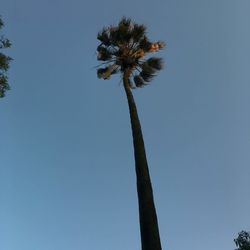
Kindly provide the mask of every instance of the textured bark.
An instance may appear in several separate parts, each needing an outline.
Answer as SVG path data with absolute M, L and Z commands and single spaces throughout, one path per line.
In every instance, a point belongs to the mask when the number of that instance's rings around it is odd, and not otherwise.
M 133 139 L 134 149 L 135 164 L 137 183 L 137 188 L 139 208 L 140 229 L 141 235 L 141 242 L 142 250 L 162 250 L 161 245 L 158 224 L 155 206 L 154 204 L 153 193 L 148 166 L 147 162 L 145 149 L 144 142 L 139 119 L 137 112 L 136 105 L 131 91 L 129 85 L 129 76 L 130 72 L 128 70 L 124 72 L 123 81 L 124 86 L 127 97 L 129 107 L 131 123 Z

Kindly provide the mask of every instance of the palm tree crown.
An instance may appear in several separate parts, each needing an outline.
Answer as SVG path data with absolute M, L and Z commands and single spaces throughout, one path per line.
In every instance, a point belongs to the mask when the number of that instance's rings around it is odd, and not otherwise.
M 146 27 L 143 25 L 139 25 L 131 21 L 131 19 L 123 17 L 117 26 L 104 27 L 102 31 L 98 33 L 97 38 L 101 43 L 97 48 L 98 56 L 97 54 L 97 59 L 104 62 L 105 67 L 97 70 L 98 78 L 109 79 L 111 75 L 119 72 L 124 73 L 125 70 L 129 70 L 129 81 L 130 88 L 142 87 L 152 80 L 156 72 L 162 69 L 163 65 L 163 59 L 156 57 L 152 57 L 145 59 L 146 55 L 151 52 L 155 52 L 161 49 L 166 45 L 162 41 L 154 42 L 150 42 L 146 35 Z

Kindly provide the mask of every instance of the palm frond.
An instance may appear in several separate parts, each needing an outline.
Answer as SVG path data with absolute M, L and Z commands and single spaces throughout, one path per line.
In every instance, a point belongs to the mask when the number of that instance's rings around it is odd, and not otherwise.
M 109 30 L 109 35 L 110 43 L 114 46 L 118 46 L 118 41 L 120 40 L 117 27 L 110 27 Z
M 156 69 L 149 65 L 147 60 L 146 62 L 145 60 L 145 62 L 140 65 L 140 66 L 142 70 L 142 71 L 146 72 L 150 74 L 155 74 L 156 73 Z
M 103 78 L 103 76 L 107 69 L 105 68 L 101 68 L 97 69 L 97 74 L 98 78 Z
M 118 26 L 120 27 L 125 26 L 125 27 L 130 28 L 132 25 L 132 20 L 130 18 L 122 17 L 120 21 L 119 22 Z
M 155 42 L 151 43 L 150 47 L 148 51 L 149 52 L 156 52 L 165 47 L 165 43 L 161 41 L 157 41 L 159 42 Z
M 150 73 L 145 71 L 141 71 L 140 74 L 141 78 L 142 77 L 145 82 L 150 82 L 153 78 L 155 75 L 154 74 L 150 74 Z
M 137 88 L 138 87 L 143 87 L 145 84 L 146 86 L 146 84 L 143 79 L 140 75 L 135 75 L 134 78 L 134 82 Z
M 117 27 L 111 27 L 110 30 L 110 39 L 115 45 L 116 47 L 118 44 L 122 44 L 129 43 L 132 35 L 131 31 L 133 26 L 131 19 L 125 17 L 121 19 Z
M 164 63 L 162 58 L 154 57 L 150 57 L 152 58 L 149 58 L 146 62 L 147 65 L 152 68 L 159 71 L 160 70 L 163 68 L 163 63 Z
M 110 65 L 104 68 L 100 68 L 97 70 L 97 74 L 98 78 L 103 78 L 104 80 L 109 79 L 111 75 L 116 73 L 118 72 L 117 67 L 117 65 L 113 64 L 111 65 Z
M 146 36 L 144 36 L 140 39 L 138 47 L 142 49 L 146 52 L 147 52 L 149 51 L 151 47 L 151 43 Z
M 140 65 L 140 66 L 142 70 L 139 75 L 140 75 L 145 82 L 150 82 L 153 78 L 155 75 L 156 70 L 148 65 L 147 62 L 144 62 L 144 63 Z
M 105 46 L 109 46 L 110 44 L 109 33 L 107 28 L 105 26 L 97 35 L 97 39 L 102 42 Z
M 166 47 L 166 43 L 163 41 L 159 41 L 157 42 L 159 46 L 159 49 L 164 49 L 162 48 Z
M 99 60 L 106 61 L 112 58 L 112 52 L 107 48 L 102 46 L 98 46 L 97 49 L 98 53 L 97 58 Z
M 134 42 L 138 42 L 144 38 L 145 36 L 146 30 L 146 26 L 142 25 L 134 24 L 133 28 L 131 32 L 132 34 L 132 38 Z

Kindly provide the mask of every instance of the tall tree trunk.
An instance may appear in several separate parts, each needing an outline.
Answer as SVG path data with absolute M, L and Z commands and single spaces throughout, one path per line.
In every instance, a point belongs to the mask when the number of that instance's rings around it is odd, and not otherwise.
M 138 116 L 135 102 L 131 91 L 129 85 L 129 79 L 130 71 L 128 70 L 124 72 L 123 78 L 123 82 L 125 90 L 127 97 L 129 107 L 132 131 L 133 137 L 134 151 L 135 163 L 137 182 L 137 188 L 139 208 L 140 228 L 141 236 L 141 240 L 142 250 L 162 250 L 161 245 L 157 218 L 156 211 L 153 198 L 153 192 L 149 173 L 145 150 L 142 132 L 140 122 Z

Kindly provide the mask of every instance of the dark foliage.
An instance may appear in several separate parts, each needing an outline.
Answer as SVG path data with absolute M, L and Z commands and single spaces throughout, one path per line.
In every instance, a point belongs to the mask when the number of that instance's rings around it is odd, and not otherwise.
M 0 98 L 5 96 L 5 92 L 10 89 L 8 82 L 7 72 L 9 68 L 9 64 L 12 59 L 8 56 L 1 52 L 0 53 Z M 5 49 L 10 47 L 11 45 L 10 41 L 8 39 L 3 36 L 1 36 L 0 39 L 0 49 Z M 4 25 L 4 24 L 0 16 L 0 30 Z
M 133 71 L 137 71 L 136 75 L 133 79 L 129 79 L 131 88 L 146 86 L 146 83 L 150 82 L 157 72 L 163 68 L 163 61 L 161 58 L 153 57 L 145 60 L 145 56 L 149 53 L 156 52 L 166 45 L 162 42 L 153 42 L 149 41 L 146 35 L 146 26 L 134 23 L 130 18 L 123 17 L 119 22 L 117 26 L 113 26 L 105 27 L 98 33 L 97 38 L 101 43 L 97 48 L 97 59 L 104 62 L 107 66 L 97 70 L 98 78 L 109 79 L 111 75 L 119 72 L 123 73 L 127 69 L 134 75 Z
M 107 48 L 102 46 L 98 46 L 97 50 L 99 53 L 98 52 L 98 57 L 97 59 L 102 61 L 106 61 L 112 58 L 112 54 L 111 53 Z
M 163 67 L 163 62 L 162 58 L 152 57 L 148 59 L 147 62 L 148 65 L 156 70 L 161 70 Z
M 151 48 L 151 44 L 152 44 L 145 35 L 144 36 L 143 35 L 139 41 L 138 47 L 142 49 L 147 52 L 149 52 L 150 48 Z
M 134 82 L 136 87 L 142 87 L 146 84 L 145 83 L 143 79 L 140 75 L 136 75 L 135 77 L 134 75 Z
M 239 234 L 238 232 L 238 236 L 235 240 L 234 238 L 235 245 L 236 243 L 237 249 L 235 250 L 250 250 L 250 232 L 242 231 Z

